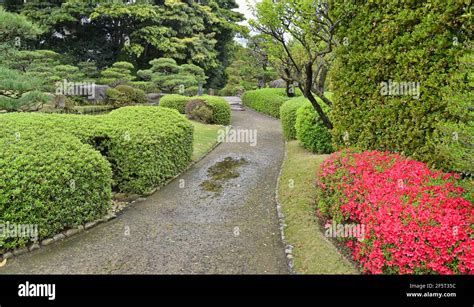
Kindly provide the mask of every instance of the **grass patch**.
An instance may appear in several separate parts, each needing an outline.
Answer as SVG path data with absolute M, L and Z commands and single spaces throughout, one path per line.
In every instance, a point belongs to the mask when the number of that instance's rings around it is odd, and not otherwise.
M 194 127 L 194 134 L 193 151 L 192 160 L 194 161 L 198 160 L 212 148 L 217 142 L 217 138 L 219 129 L 223 129 L 224 127 L 220 125 L 208 125 L 200 123 L 194 121 L 190 121 Z
M 315 214 L 316 186 L 315 188 L 316 172 L 322 162 L 326 159 L 328 155 L 316 155 L 309 152 L 298 145 L 297 141 L 287 142 L 287 157 L 284 163 L 280 180 L 278 195 L 285 218 L 285 234 L 287 242 L 293 246 L 295 272 L 306 274 L 357 274 L 358 272 L 351 263 L 340 254 L 335 247 L 324 235 Z

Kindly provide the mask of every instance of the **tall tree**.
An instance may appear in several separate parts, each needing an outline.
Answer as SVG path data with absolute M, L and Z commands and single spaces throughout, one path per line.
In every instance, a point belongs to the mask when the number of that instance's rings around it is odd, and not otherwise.
M 132 63 L 139 69 L 147 68 L 149 61 L 156 58 L 165 57 L 173 58 L 180 64 L 191 63 L 202 67 L 210 77 L 209 85 L 218 87 L 225 82 L 225 76 L 219 73 L 228 63 L 229 46 L 237 32 L 244 28 L 236 24 L 243 19 L 242 15 L 230 9 L 237 7 L 234 0 L 185 1 L 181 0 L 151 1 L 137 1 L 133 4 L 126 1 L 84 1 L 71 0 L 52 3 L 38 2 L 29 2 L 23 6 L 22 13 L 40 24 L 47 30 L 37 41 L 37 47 L 52 49 L 59 53 L 68 55 L 73 63 L 90 60 L 95 61 L 99 68 L 107 67 L 117 61 L 127 61 Z
M 269 50 L 274 58 L 279 58 L 284 67 L 284 77 L 297 83 L 304 95 L 311 103 L 327 128 L 332 129 L 333 124 L 326 113 L 313 95 L 319 97 L 327 106 L 332 107 L 332 101 L 324 95 L 324 86 L 327 69 L 329 65 L 327 56 L 331 53 L 335 44 L 334 34 L 339 23 L 345 16 L 336 20 L 331 15 L 331 7 L 327 2 L 319 0 L 264 0 L 256 5 L 255 15 L 257 19 L 250 22 L 253 29 L 265 35 L 271 42 Z

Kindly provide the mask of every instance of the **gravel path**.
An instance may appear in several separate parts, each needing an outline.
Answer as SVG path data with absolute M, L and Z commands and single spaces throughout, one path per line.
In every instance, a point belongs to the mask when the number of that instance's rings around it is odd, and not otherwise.
M 181 176 L 144 201 L 131 205 L 117 218 L 59 243 L 9 260 L 6 266 L 0 269 L 0 273 L 61 274 L 260 274 L 287 274 L 288 270 L 280 234 L 274 196 L 277 179 L 284 153 L 280 124 L 278 120 L 267 117 L 250 110 L 233 112 L 233 129 L 256 129 L 258 137 L 256 147 L 246 143 L 235 143 L 225 142 Z M 236 159 L 243 158 L 248 162 L 235 168 L 240 177 L 224 180 L 221 192 L 206 192 L 200 185 L 208 179 L 208 169 L 228 157 Z

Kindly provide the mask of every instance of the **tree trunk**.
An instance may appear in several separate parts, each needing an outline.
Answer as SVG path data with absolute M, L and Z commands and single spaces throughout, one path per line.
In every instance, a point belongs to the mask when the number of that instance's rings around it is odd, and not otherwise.
M 293 85 L 292 87 L 291 74 L 288 68 L 286 68 L 284 69 L 286 76 L 286 78 L 283 78 L 286 84 L 286 95 L 289 97 L 294 97 L 295 95 L 295 90 Z
M 295 91 L 293 86 L 292 88 L 292 85 L 290 81 L 285 80 L 286 86 L 286 95 L 289 97 L 295 97 Z
M 333 129 L 333 125 L 330 120 L 324 112 L 319 104 L 312 94 L 313 76 L 313 70 L 312 63 L 308 63 L 305 68 L 306 80 L 304 87 L 305 88 L 301 88 L 305 97 L 309 100 L 320 117 L 324 124 L 329 130 Z M 328 99 L 322 95 L 326 100 Z M 320 98 L 324 101 L 324 100 L 321 96 Z

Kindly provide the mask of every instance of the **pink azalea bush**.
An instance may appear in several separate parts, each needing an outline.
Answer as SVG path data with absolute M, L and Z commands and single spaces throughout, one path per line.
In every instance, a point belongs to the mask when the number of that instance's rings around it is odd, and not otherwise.
M 473 233 L 473 204 L 461 196 L 466 191 L 458 184 L 460 176 L 432 170 L 424 163 L 411 160 L 398 154 L 374 151 L 368 151 L 360 153 L 346 150 L 333 154 L 324 162 L 318 176 L 318 183 L 321 188 L 318 206 L 318 214 L 339 223 L 358 223 L 366 226 L 364 240 L 351 239 L 346 242 L 353 253 L 353 258 L 360 263 L 365 273 L 376 274 L 474 274 Z

